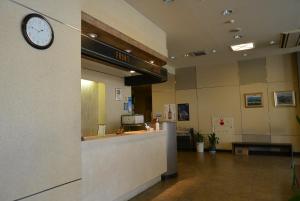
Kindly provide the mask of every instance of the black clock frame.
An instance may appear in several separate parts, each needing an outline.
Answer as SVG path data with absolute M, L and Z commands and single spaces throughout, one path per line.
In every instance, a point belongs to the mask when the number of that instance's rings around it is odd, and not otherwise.
M 51 25 L 47 19 L 41 15 L 36 13 L 32 13 L 25 16 L 25 17 L 22 21 L 21 27 L 22 33 L 23 36 L 28 43 L 29 44 L 33 47 L 37 49 L 43 50 L 49 48 L 52 44 L 54 40 L 54 33 L 53 29 Z M 51 36 L 51 40 L 47 45 L 43 46 L 38 45 L 32 42 L 28 35 L 27 34 L 26 30 L 26 26 L 29 20 L 34 17 L 37 17 L 42 19 L 44 20 L 48 23 L 52 33 Z

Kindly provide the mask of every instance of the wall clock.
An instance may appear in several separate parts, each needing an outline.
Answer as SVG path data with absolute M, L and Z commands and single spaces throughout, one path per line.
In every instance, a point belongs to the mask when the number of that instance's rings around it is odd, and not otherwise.
M 35 13 L 27 15 L 24 19 L 23 18 L 21 29 L 22 27 L 22 33 L 26 41 L 33 47 L 39 49 L 45 49 L 49 48 L 52 44 L 54 39 L 54 33 L 52 28 L 49 22 L 41 15 Z

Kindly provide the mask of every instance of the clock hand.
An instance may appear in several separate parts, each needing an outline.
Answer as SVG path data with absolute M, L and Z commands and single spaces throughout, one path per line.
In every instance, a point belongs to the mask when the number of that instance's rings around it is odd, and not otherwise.
M 35 28 L 36 27 L 31 26 L 31 28 L 37 31 L 38 32 L 40 31 Z

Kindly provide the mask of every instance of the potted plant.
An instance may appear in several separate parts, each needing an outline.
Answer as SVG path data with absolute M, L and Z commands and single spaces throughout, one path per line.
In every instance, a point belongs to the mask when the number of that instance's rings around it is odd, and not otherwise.
M 215 133 L 212 133 L 208 135 L 209 145 L 209 149 L 210 153 L 216 153 L 216 145 L 219 144 L 219 137 L 217 137 Z
M 197 152 L 203 153 L 204 151 L 204 136 L 198 132 L 196 135 L 196 144 Z

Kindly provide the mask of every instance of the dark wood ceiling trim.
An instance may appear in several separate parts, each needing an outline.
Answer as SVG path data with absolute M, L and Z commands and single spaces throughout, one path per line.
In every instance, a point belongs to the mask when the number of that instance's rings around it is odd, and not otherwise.
M 168 59 L 167 57 L 148 47 L 132 38 L 126 35 L 110 26 L 102 22 L 95 18 L 84 12 L 81 12 L 81 20 L 88 23 L 113 36 L 120 39 L 125 42 L 153 56 L 162 61 L 162 63 L 166 64 Z

